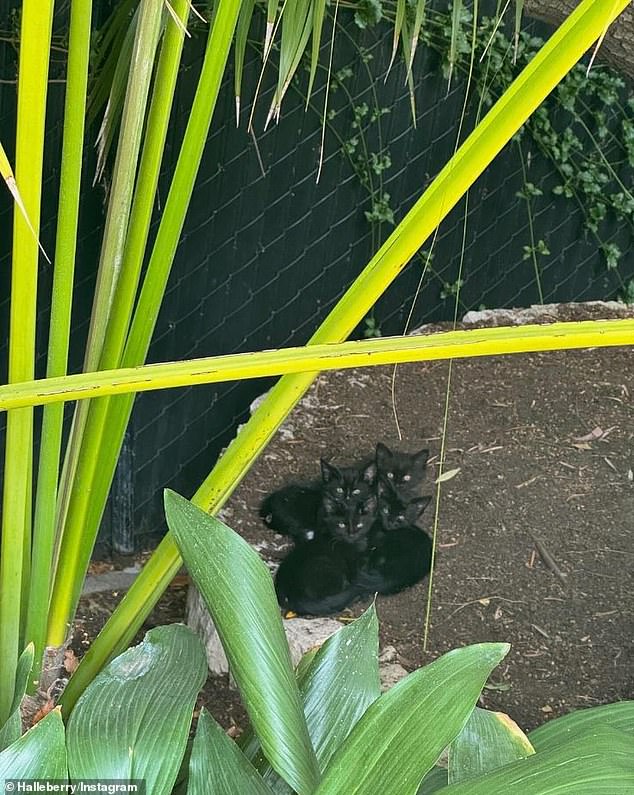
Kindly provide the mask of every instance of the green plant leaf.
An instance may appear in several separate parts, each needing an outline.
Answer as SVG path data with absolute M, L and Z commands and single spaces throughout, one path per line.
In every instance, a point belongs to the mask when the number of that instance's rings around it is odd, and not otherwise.
M 0 729 L 0 751 L 6 748 L 18 739 L 21 734 L 21 722 L 20 705 L 27 688 L 29 677 L 33 668 L 34 656 L 34 643 L 29 643 L 20 656 L 16 670 L 14 695 L 10 710 L 9 717 L 5 723 Z
M 509 644 L 485 643 L 451 651 L 427 666 L 409 675 L 371 705 L 332 759 L 317 790 L 317 795 L 376 795 L 410 795 L 416 792 L 424 775 L 435 763 L 443 750 L 455 737 L 465 724 L 489 674 L 508 652 Z
M 527 737 L 516 724 L 505 713 L 488 711 L 476 707 L 471 714 L 464 728 L 449 747 L 448 782 L 452 784 L 473 778 L 481 774 L 536 753 Z
M 555 745 L 568 740 L 574 735 L 582 735 L 604 726 L 608 726 L 630 734 L 634 734 L 634 700 L 629 700 L 587 709 L 581 709 L 556 719 L 550 721 L 529 733 L 528 738 L 538 752 L 550 749 Z
M 325 641 L 299 679 L 299 687 L 304 700 L 304 709 L 312 741 L 321 767 L 325 768 L 333 755 L 371 704 L 380 697 L 380 686 L 378 656 L 378 623 L 375 608 L 373 604 L 355 621 L 345 626 Z
M 207 675 L 207 664 L 202 644 L 196 635 L 184 625 L 175 624 L 149 630 L 141 644 L 118 656 L 98 675 L 79 700 L 68 721 L 67 734 L 69 769 L 72 778 L 137 778 L 145 780 L 148 794 L 157 795 L 171 792 L 186 746 L 195 701 Z
M 380 695 L 380 684 L 378 658 L 378 622 L 373 604 L 355 621 L 343 627 L 326 640 L 319 649 L 306 653 L 297 668 L 296 673 L 309 732 L 322 771 L 339 746 L 345 739 L 367 709 Z M 239 744 L 275 792 L 290 791 L 277 781 L 261 752 L 259 744 L 251 732 L 245 732 Z
M 250 25 L 252 20 L 255 0 L 245 0 L 241 5 L 236 27 L 234 51 L 234 85 L 236 116 L 236 126 L 239 127 L 239 121 L 241 101 L 241 91 L 245 53 Z
M 448 769 L 439 766 L 435 766 L 426 774 L 419 788 L 417 795 L 432 795 L 446 787 L 448 782 Z
M 228 737 L 209 714 L 203 709 L 200 715 L 190 761 L 189 772 L 188 795 L 207 795 L 211 792 L 218 795 L 271 795 L 271 791 L 234 741 Z
M 631 736 L 609 727 L 601 727 L 581 738 L 576 737 L 549 750 L 541 751 L 527 758 L 502 767 L 491 773 L 440 790 L 441 795 L 623 795 L 634 792 L 634 759 Z
M 166 490 L 165 501 L 167 523 L 175 538 L 187 567 L 211 614 L 252 724 L 271 766 L 301 795 L 312 792 L 319 778 L 317 761 L 311 744 L 270 573 L 255 551 L 235 532 L 176 493 Z
M 65 779 L 67 774 L 66 751 L 64 737 L 64 727 L 59 709 L 54 709 L 24 735 L 0 753 L 0 786 L 3 792 L 10 791 L 4 787 L 7 779 L 34 778 Z

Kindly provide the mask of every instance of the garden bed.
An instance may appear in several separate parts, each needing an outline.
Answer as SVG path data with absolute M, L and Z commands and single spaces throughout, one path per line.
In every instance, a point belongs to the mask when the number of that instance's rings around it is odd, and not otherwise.
M 422 648 L 428 581 L 397 596 L 377 597 L 382 644 L 395 646 L 400 663 L 410 670 L 457 646 L 482 641 L 510 641 L 512 651 L 484 690 L 483 705 L 509 713 L 525 730 L 573 709 L 634 697 L 632 670 L 634 491 L 634 349 L 610 348 L 474 359 L 453 362 L 447 425 L 445 471 L 460 468 L 457 475 L 442 485 L 438 515 L 438 547 L 427 649 Z M 321 375 L 236 491 L 223 514 L 225 521 L 243 535 L 273 568 L 288 550 L 287 539 L 269 532 L 258 518 L 257 507 L 266 493 L 289 481 L 317 477 L 320 456 L 342 464 L 362 458 L 380 441 L 407 452 L 429 446 L 430 458 L 425 493 L 433 493 L 442 434 L 448 369 L 446 361 L 399 365 L 394 380 L 395 405 L 392 400 L 392 367 L 331 372 Z M 202 698 L 223 725 L 242 724 L 243 714 L 224 677 L 211 678 Z M 111 608 L 111 595 L 102 592 L 82 599 L 75 649 L 89 642 Z M 539 311 L 537 317 L 545 320 L 632 316 L 634 312 L 618 305 L 568 305 Z M 150 625 L 183 618 L 184 587 L 170 589 L 149 621 Z M 424 513 L 422 525 L 431 532 L 434 506 Z M 360 614 L 367 600 L 344 612 L 343 619 Z M 534 322 L 535 314 L 515 313 L 514 322 Z M 484 316 L 479 324 L 498 324 L 500 315 Z M 399 441 L 394 406 L 402 436 Z

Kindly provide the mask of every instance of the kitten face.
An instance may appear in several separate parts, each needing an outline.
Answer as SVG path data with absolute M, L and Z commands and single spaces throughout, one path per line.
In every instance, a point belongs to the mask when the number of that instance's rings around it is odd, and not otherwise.
M 379 517 L 384 530 L 389 531 L 408 526 L 414 525 L 422 513 L 431 501 L 431 496 L 417 497 L 409 501 L 401 499 L 393 488 L 386 482 L 380 481 L 378 487 L 378 506 Z
M 324 496 L 338 502 L 359 502 L 372 495 L 377 477 L 377 466 L 375 462 L 371 462 L 360 469 L 354 467 L 338 468 L 321 458 L 322 492 Z
M 403 497 L 412 497 L 418 494 L 424 477 L 429 451 L 425 449 L 413 454 L 403 453 L 397 451 L 393 452 L 382 443 L 378 443 L 376 449 L 376 459 L 379 476 L 384 479 L 394 487 L 399 495 Z
M 370 494 L 364 499 L 356 499 L 350 502 L 340 502 L 324 494 L 322 501 L 321 517 L 325 531 L 331 538 L 351 544 L 363 545 L 375 520 L 377 511 L 377 499 L 374 494 Z

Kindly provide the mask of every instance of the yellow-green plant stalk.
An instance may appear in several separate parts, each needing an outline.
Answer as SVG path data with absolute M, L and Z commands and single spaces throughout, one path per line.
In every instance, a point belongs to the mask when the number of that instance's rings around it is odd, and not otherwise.
M 135 311 L 122 360 L 123 365 L 143 363 L 147 352 L 182 228 L 208 132 L 232 40 L 240 7 L 240 0 L 221 0 L 214 15 L 198 87 L 172 182 Z M 100 419 L 107 432 L 101 435 L 102 441 L 98 451 L 99 467 L 95 467 L 86 446 L 82 448 L 82 465 L 77 468 L 73 496 L 60 552 L 58 570 L 50 612 L 48 644 L 57 646 L 63 643 L 67 625 L 72 620 L 80 592 L 82 579 L 87 569 L 124 432 L 132 406 L 132 399 L 119 398 Z M 72 581 L 64 575 L 65 571 L 80 572 Z
M 490 328 L 441 332 L 426 336 L 402 336 L 235 354 L 50 378 L 0 386 L 0 411 L 27 406 L 58 404 L 72 400 L 81 400 L 187 386 L 299 373 L 413 362 L 472 358 L 486 356 L 599 347 L 625 346 L 634 344 L 634 319 L 615 319 Z
M 611 8 L 602 0 L 583 0 L 519 76 L 471 134 L 380 249 L 311 339 L 311 344 L 342 341 L 349 334 L 451 209 L 544 99 L 627 5 L 630 0 L 620 0 Z M 180 566 L 181 561 L 175 541 L 167 534 L 94 643 L 71 680 L 63 698 L 64 709 L 70 709 L 83 689 L 106 662 L 128 644 Z M 316 373 L 286 375 L 281 379 L 230 446 L 193 498 L 198 505 L 213 512 L 220 508 L 282 422 L 316 377 Z
M 163 0 L 141 0 L 131 63 L 108 205 L 84 363 L 84 370 L 98 369 L 114 294 L 120 273 L 137 169 L 147 105 L 163 11 Z M 75 412 L 63 467 L 58 501 L 56 525 L 58 540 L 63 537 L 68 503 L 82 443 L 89 404 L 79 404 Z
M 73 0 L 71 4 L 60 191 L 46 377 L 63 376 L 67 369 L 78 220 L 88 72 L 91 38 L 91 0 Z M 35 644 L 34 665 L 31 678 L 31 688 L 35 687 L 39 677 L 48 617 L 55 525 L 55 518 L 63 420 L 63 405 L 46 407 L 43 414 L 33 533 L 33 550 L 25 638 Z
M 31 229 L 20 212 L 14 212 L 14 225 L 9 346 L 9 381 L 21 381 L 32 378 L 34 373 L 38 248 L 37 237 L 40 213 L 43 153 L 49 50 L 52 26 L 53 1 L 25 0 L 22 6 L 21 39 L 19 60 L 16 157 L 16 182 L 28 217 L 33 225 Z M 0 658 L 2 662 L 2 675 L 0 679 L 0 725 L 6 721 L 13 697 L 14 679 L 22 637 L 21 616 L 30 563 L 33 409 L 25 408 L 9 413 L 7 421 L 0 561 Z
M 127 335 L 148 235 L 180 60 L 186 23 L 189 11 L 189 0 L 179 0 L 174 3 L 173 10 L 180 20 L 180 25 L 169 14 L 154 81 L 153 93 L 149 109 L 137 183 L 135 188 L 120 274 L 116 286 L 98 368 L 109 369 L 117 366 Z M 83 536 L 85 532 L 85 514 L 96 497 L 84 487 L 88 477 L 93 478 L 105 464 L 101 450 L 104 437 L 109 431 L 106 425 L 107 401 L 94 401 L 85 413 L 86 420 L 80 448 L 76 452 L 76 468 L 73 482 L 67 482 L 67 503 L 64 509 L 65 523 L 69 528 L 70 541 L 64 541 L 66 530 L 62 536 L 60 549 L 61 553 L 56 573 L 58 588 L 67 588 L 75 581 L 75 589 L 79 589 L 85 575 L 83 568 L 69 565 L 66 551 L 73 540 L 73 528 Z

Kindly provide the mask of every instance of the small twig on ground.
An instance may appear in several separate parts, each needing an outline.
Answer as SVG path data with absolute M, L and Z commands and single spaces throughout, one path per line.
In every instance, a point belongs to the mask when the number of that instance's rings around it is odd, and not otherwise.
M 567 574 L 561 570 L 552 556 L 547 549 L 542 541 L 534 535 L 530 529 L 527 529 L 528 534 L 530 535 L 537 550 L 542 560 L 548 569 L 550 569 L 558 578 L 564 586 L 567 586 Z

